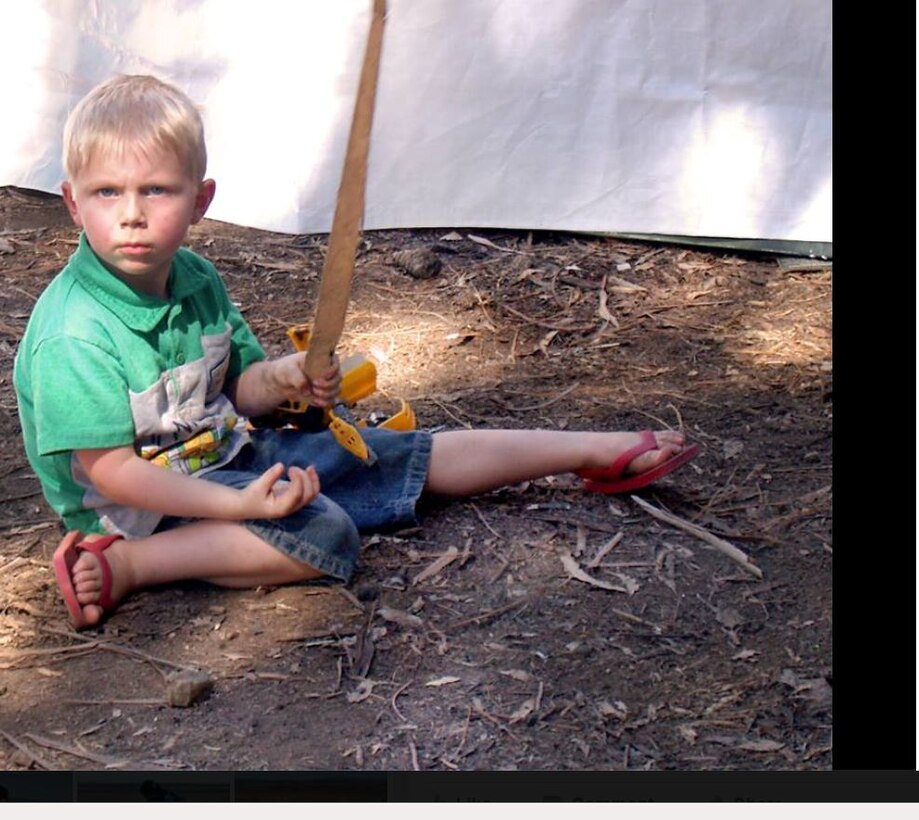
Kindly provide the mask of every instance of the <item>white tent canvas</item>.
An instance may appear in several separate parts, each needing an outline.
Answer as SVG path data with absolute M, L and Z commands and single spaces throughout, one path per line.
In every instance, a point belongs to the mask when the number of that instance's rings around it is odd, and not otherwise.
M 365 228 L 472 226 L 832 242 L 832 14 L 827 0 L 389 0 L 367 187 Z M 68 111 L 90 87 L 116 73 L 150 73 L 183 87 L 201 107 L 209 139 L 209 173 L 219 185 L 209 216 L 242 225 L 293 233 L 325 232 L 330 226 L 370 15 L 371 0 L 260 0 L 46 0 L 3 4 L 0 61 L 9 83 L 0 141 L 0 184 L 58 192 L 61 180 L 60 133 Z

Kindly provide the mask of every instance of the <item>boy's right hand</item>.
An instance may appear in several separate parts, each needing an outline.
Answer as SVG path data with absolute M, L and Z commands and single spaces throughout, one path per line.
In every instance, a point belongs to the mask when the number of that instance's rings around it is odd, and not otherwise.
M 287 470 L 287 480 L 283 480 L 284 474 L 284 464 L 278 463 L 267 470 L 257 479 L 241 491 L 243 498 L 244 518 L 262 518 L 269 519 L 286 517 L 311 503 L 320 492 L 320 482 L 314 466 L 310 466 L 305 469 L 293 466 Z

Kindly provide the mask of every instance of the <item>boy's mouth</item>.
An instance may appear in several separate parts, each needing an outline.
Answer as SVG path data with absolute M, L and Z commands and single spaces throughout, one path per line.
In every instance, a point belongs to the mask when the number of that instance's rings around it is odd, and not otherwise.
M 126 255 L 139 255 L 147 253 L 150 251 L 151 247 L 148 245 L 140 243 L 129 243 L 119 246 L 119 251 Z

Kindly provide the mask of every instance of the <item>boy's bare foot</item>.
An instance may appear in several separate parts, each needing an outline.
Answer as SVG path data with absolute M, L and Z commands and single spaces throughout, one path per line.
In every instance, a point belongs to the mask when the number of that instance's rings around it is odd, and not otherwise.
M 606 469 L 628 452 L 645 444 L 645 450 L 630 460 L 622 471 L 622 475 L 636 475 L 654 468 L 680 452 L 684 446 L 684 435 L 678 431 L 664 430 L 663 431 L 619 432 L 609 434 L 599 433 L 595 434 L 595 446 L 589 451 L 587 469 Z M 653 441 L 647 437 L 653 435 Z
M 589 489 L 607 493 L 626 492 L 644 487 L 682 465 L 698 453 L 697 446 L 686 446 L 683 434 L 677 431 L 664 430 L 633 433 L 616 433 L 606 437 L 589 456 L 590 466 L 576 471 L 578 475 L 586 480 Z
M 79 628 L 96 625 L 130 589 L 130 565 L 124 555 L 127 542 L 120 538 L 112 539 L 96 535 L 90 535 L 84 538 L 80 532 L 70 532 L 55 553 L 54 566 L 60 588 L 75 627 Z M 89 546 L 94 543 L 102 547 L 93 552 Z
M 126 581 L 129 564 L 123 559 L 123 552 L 128 543 L 122 539 L 113 543 L 101 556 L 88 551 L 82 551 L 73 569 L 72 575 L 74 590 L 83 609 L 84 616 L 90 625 L 97 625 L 107 611 L 99 604 L 103 587 L 103 573 L 101 560 L 107 561 L 111 571 L 111 582 L 109 597 L 113 603 L 119 602 L 130 589 Z

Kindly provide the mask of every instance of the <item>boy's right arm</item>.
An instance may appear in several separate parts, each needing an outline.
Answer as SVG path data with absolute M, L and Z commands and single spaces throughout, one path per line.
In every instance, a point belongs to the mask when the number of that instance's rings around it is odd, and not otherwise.
M 276 464 L 245 489 L 236 489 L 163 468 L 138 456 L 130 446 L 105 449 L 78 450 L 76 456 L 95 488 L 104 496 L 115 503 L 178 517 L 232 520 L 281 518 L 293 513 L 310 503 L 319 494 L 319 481 L 314 468 L 290 468 L 284 481 L 284 465 Z

